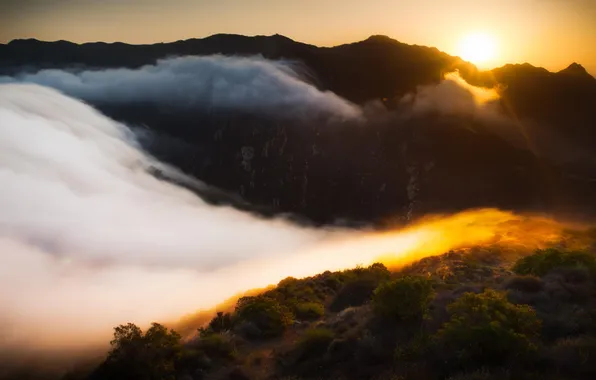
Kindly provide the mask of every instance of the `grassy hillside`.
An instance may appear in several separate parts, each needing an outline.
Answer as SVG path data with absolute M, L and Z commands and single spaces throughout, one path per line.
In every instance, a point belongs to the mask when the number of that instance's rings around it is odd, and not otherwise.
M 593 232 L 570 235 L 555 247 L 528 253 L 523 247 L 492 246 L 449 252 L 443 255 L 427 258 L 392 272 L 381 264 L 338 272 L 327 272 L 304 279 L 287 278 L 271 289 L 259 295 L 240 298 L 232 313 L 220 313 L 189 339 L 183 339 L 174 331 L 156 323 L 146 332 L 131 324 L 116 327 L 111 351 L 105 361 L 86 378 L 95 379 L 384 379 L 591 379 L 596 375 L 596 258 Z

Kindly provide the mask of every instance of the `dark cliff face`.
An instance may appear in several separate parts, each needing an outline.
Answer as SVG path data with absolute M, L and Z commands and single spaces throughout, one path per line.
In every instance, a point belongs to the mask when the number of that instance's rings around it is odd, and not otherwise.
M 221 115 L 189 114 L 164 115 L 154 114 L 147 108 L 137 120 L 127 114 L 129 109 L 117 110 L 106 107 L 103 111 L 134 124 L 150 119 L 154 135 L 143 141 L 146 148 L 157 157 L 210 184 L 239 195 L 252 204 L 261 206 L 256 211 L 265 215 L 281 212 L 301 215 L 316 223 L 325 224 L 345 220 L 382 224 L 400 223 L 428 213 L 447 212 L 479 207 L 496 207 L 514 210 L 567 212 L 588 210 L 594 203 L 590 195 L 596 188 L 593 182 L 570 178 L 564 169 L 536 156 L 530 150 L 519 148 L 489 132 L 482 123 L 465 117 L 418 116 L 405 119 L 396 117 L 381 121 L 364 123 L 334 123 L 324 120 L 304 122 L 261 118 L 256 116 L 225 114 Z
M 488 72 L 479 72 L 471 65 L 432 48 L 406 45 L 377 35 L 364 41 L 332 48 L 320 48 L 295 42 L 282 36 L 260 37 L 217 35 L 204 39 L 152 45 L 47 43 L 29 40 L 0 45 L 0 74 L 51 67 L 138 67 L 168 56 L 222 54 L 229 55 L 260 55 L 273 59 L 287 59 L 302 62 L 310 81 L 322 90 L 330 90 L 354 103 L 383 99 L 388 104 L 422 85 L 438 83 L 446 72 L 456 69 L 472 84 L 501 87 L 503 108 L 531 141 L 524 146 L 515 146 L 492 133 L 476 119 L 435 115 L 400 117 L 394 115 L 378 120 L 342 123 L 316 119 L 305 121 L 238 113 L 196 109 L 170 111 L 147 104 L 95 105 L 109 116 L 135 126 L 144 125 L 151 133 L 142 141 L 149 152 L 208 183 L 238 195 L 258 207 L 257 212 L 267 215 L 283 212 L 298 214 L 318 223 L 330 223 L 340 219 L 380 223 L 402 221 L 427 213 L 459 210 L 472 207 L 493 207 L 537 211 L 589 211 L 596 203 L 592 198 L 596 187 L 596 170 L 590 162 L 579 157 L 568 163 L 551 157 L 546 142 L 559 141 L 589 153 L 596 144 L 596 82 L 579 64 L 555 74 L 529 65 L 510 65 Z M 228 202 L 252 209 L 220 194 L 210 194 L 210 201 Z

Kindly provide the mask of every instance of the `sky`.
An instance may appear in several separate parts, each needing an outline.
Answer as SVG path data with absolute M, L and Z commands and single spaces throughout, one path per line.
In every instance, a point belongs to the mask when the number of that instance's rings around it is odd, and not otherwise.
M 481 34 L 490 36 L 495 42 L 496 50 L 493 57 L 479 66 L 490 69 L 508 63 L 528 63 L 559 71 L 573 62 L 581 63 L 594 75 L 596 71 L 596 0 L 324 0 L 32 0 L 0 0 L 0 44 L 19 38 L 36 38 L 42 40 L 67 40 L 80 43 L 94 41 L 140 43 L 166 42 L 190 38 L 199 38 L 218 33 L 231 33 L 249 35 L 269 35 L 278 33 L 302 42 L 323 46 L 331 46 L 362 40 L 371 35 L 382 34 L 410 44 L 433 46 L 452 55 L 462 55 L 461 41 L 470 35 Z

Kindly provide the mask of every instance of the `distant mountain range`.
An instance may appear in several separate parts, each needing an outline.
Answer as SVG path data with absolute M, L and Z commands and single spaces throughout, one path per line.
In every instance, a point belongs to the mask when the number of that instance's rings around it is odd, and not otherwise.
M 272 60 L 283 59 L 301 62 L 307 69 L 305 77 L 320 90 L 328 90 L 356 104 L 379 100 L 390 110 L 399 108 L 399 99 L 423 86 L 438 84 L 447 73 L 457 70 L 468 83 L 479 86 L 500 88 L 500 105 L 525 139 L 524 146 L 516 146 L 483 127 L 481 121 L 469 117 L 430 115 L 411 117 L 408 121 L 372 122 L 365 128 L 332 128 L 314 123 L 294 127 L 303 122 L 282 122 L 253 115 L 231 114 L 209 114 L 199 109 L 175 113 L 142 104 L 120 105 L 94 104 L 110 117 L 137 125 L 141 124 L 164 135 L 161 141 L 146 143 L 152 153 L 209 183 L 238 194 L 251 202 L 274 210 L 295 213 L 321 223 L 328 223 L 339 218 L 381 223 L 397 216 L 408 218 L 424 213 L 484 206 L 570 213 L 596 211 L 596 155 L 596 80 L 577 62 L 557 73 L 527 64 L 508 65 L 489 71 L 480 71 L 474 65 L 430 47 L 404 44 L 384 36 L 373 36 L 363 41 L 329 48 L 318 47 L 297 42 L 280 35 L 250 37 L 220 34 L 205 38 L 149 45 L 90 43 L 80 45 L 64 41 L 16 40 L 0 46 L 0 76 L 51 68 L 137 68 L 167 57 L 193 55 L 259 55 Z M 243 149 L 252 152 L 250 166 L 246 165 Z
M 32 39 L 14 40 L 7 44 L 0 44 L 0 74 L 8 74 L 21 71 L 24 66 L 33 70 L 79 66 L 98 68 L 135 67 L 155 63 L 158 59 L 172 56 L 221 54 L 226 55 L 260 55 L 269 59 L 291 59 L 303 62 L 316 73 L 321 88 L 328 89 L 347 99 L 358 103 L 377 98 L 391 98 L 413 90 L 417 86 L 438 81 L 443 74 L 457 69 L 464 73 L 467 80 L 475 78 L 478 83 L 490 84 L 492 80 L 500 83 L 515 84 L 524 77 L 539 79 L 549 78 L 561 82 L 572 82 L 596 85 L 596 80 L 579 64 L 573 63 L 568 68 L 557 73 L 550 73 L 545 69 L 528 65 L 509 65 L 487 72 L 480 72 L 471 64 L 430 47 L 404 44 L 385 36 L 372 36 L 363 41 L 329 48 L 310 45 L 294 41 L 281 35 L 249 37 L 240 35 L 219 34 L 201 39 L 191 39 L 168 43 L 160 43 L 148 45 L 132 45 L 121 43 L 93 43 L 77 44 L 65 41 L 45 42 Z

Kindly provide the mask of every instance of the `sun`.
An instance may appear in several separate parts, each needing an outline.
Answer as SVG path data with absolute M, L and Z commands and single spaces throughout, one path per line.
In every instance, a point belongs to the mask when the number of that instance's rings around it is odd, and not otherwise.
M 459 44 L 458 55 L 465 60 L 478 65 L 486 64 L 495 58 L 497 53 L 497 43 L 495 38 L 489 34 L 477 33 L 470 34 L 462 38 Z

